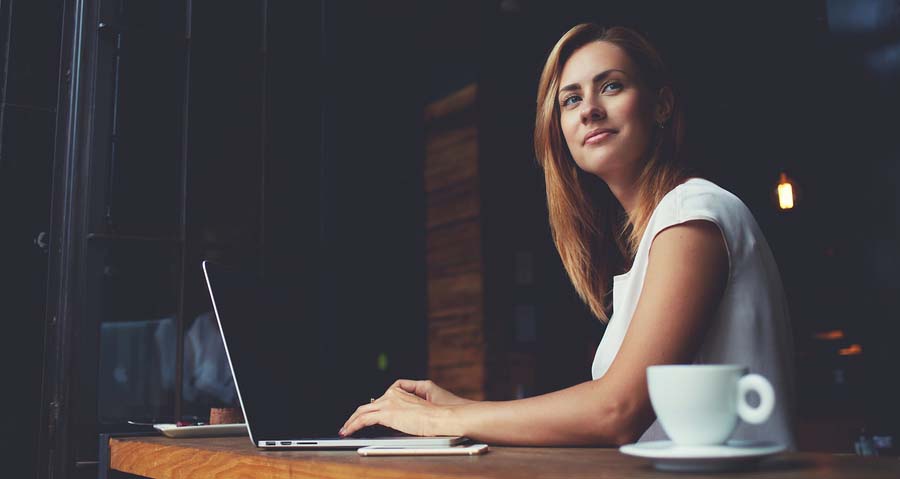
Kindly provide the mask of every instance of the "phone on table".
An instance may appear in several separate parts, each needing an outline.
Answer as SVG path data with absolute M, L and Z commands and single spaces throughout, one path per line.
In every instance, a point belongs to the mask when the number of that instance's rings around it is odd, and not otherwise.
M 370 446 L 359 448 L 357 452 L 362 456 L 393 456 L 414 455 L 418 456 L 427 455 L 478 455 L 487 452 L 489 449 L 487 444 L 474 444 L 470 445 L 457 446 L 415 447 L 393 446 Z

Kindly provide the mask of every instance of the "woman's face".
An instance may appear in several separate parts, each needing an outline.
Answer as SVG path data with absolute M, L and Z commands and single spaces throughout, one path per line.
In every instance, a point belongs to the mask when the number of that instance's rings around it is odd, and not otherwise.
M 655 97 L 638 83 L 637 69 L 624 51 L 612 43 L 597 41 L 588 44 L 575 51 L 564 65 L 560 79 L 560 89 L 557 99 L 559 107 L 561 128 L 572 157 L 582 170 L 598 176 L 607 182 L 633 181 L 638 176 L 641 158 L 646 154 L 655 124 Z

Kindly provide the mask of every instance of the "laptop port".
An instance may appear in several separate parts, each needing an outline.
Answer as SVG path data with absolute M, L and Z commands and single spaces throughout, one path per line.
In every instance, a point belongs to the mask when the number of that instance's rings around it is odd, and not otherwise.
M 290 445 L 293 443 L 290 441 L 281 441 L 280 444 L 283 445 Z
M 277 445 L 277 442 L 273 441 L 268 441 L 264 444 L 266 444 L 266 446 L 273 446 Z

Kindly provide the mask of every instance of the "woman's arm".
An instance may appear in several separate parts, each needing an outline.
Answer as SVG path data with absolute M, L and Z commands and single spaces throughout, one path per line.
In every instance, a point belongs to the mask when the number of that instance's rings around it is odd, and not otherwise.
M 496 444 L 533 445 L 609 445 L 633 442 L 647 429 L 654 419 L 646 383 L 646 367 L 655 364 L 691 362 L 714 316 L 726 284 L 729 271 L 728 254 L 719 228 L 711 222 L 693 221 L 666 229 L 657 235 L 651 247 L 647 272 L 637 307 L 616 359 L 602 378 L 548 394 L 516 401 L 486 402 L 440 407 L 394 386 L 376 402 L 361 406 L 341 429 L 344 436 L 367 425 L 381 424 L 413 434 L 428 435 L 464 435 L 475 440 Z
M 728 256 L 719 228 L 712 223 L 697 221 L 669 228 L 658 234 L 652 245 L 644 285 L 634 316 L 613 364 L 602 378 L 552 393 L 518 401 L 475 404 L 454 409 L 451 414 L 461 426 L 459 432 L 474 439 L 491 443 L 544 445 L 617 444 L 632 442 L 642 434 L 654 419 L 646 381 L 646 367 L 655 364 L 691 362 L 700 345 L 721 298 L 728 276 Z

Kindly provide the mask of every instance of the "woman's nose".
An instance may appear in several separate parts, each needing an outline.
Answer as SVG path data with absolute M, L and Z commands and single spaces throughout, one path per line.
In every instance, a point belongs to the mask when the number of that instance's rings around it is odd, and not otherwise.
M 591 98 L 585 98 L 582 102 L 581 118 L 583 122 L 587 123 L 593 121 L 604 119 L 606 116 L 606 112 L 598 100 Z

